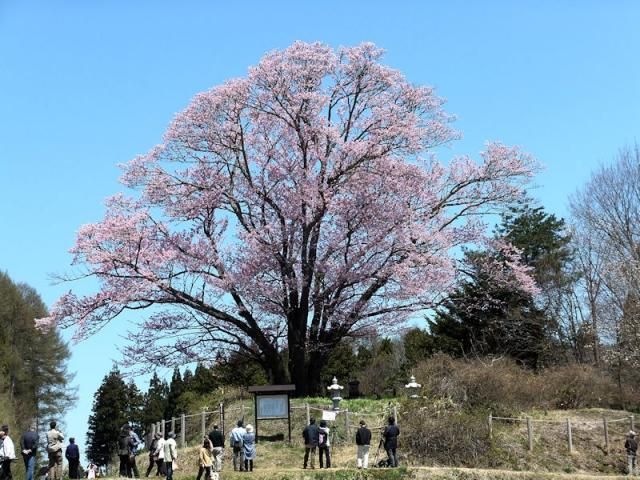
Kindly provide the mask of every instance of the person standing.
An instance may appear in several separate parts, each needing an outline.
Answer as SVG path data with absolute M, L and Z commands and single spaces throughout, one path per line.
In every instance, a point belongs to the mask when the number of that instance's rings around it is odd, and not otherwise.
M 173 480 L 173 465 L 177 458 L 177 447 L 175 439 L 176 435 L 173 431 L 168 434 L 168 439 L 164 443 L 164 459 L 166 476 L 167 480 Z
M 362 419 L 359 423 L 359 427 L 356 433 L 357 457 L 357 468 L 360 469 L 362 468 L 367 469 L 368 467 L 368 463 L 370 444 L 372 435 L 370 430 L 366 427 L 366 422 Z
M 212 446 L 212 450 L 214 465 L 214 471 L 219 473 L 222 469 L 222 462 L 224 450 L 224 437 L 220 431 L 218 425 L 214 423 L 213 429 L 208 435 L 208 437 L 211 442 Z
M 127 429 L 129 433 L 129 467 L 132 477 L 139 478 L 139 473 L 137 467 L 136 460 L 136 456 L 138 452 L 138 449 L 142 443 L 139 437 L 130 424 L 127 424 Z
M 311 454 L 310 465 L 311 469 L 315 469 L 315 462 L 316 450 L 318 446 L 319 436 L 319 430 L 315 422 L 317 421 L 311 416 L 309 425 L 306 426 L 302 433 L 305 444 L 305 450 L 303 468 L 306 469 L 309 462 L 309 457 Z
M 245 471 L 253 472 L 254 460 L 256 457 L 256 448 L 255 441 L 256 439 L 252 425 L 248 424 L 246 428 L 246 432 L 243 437 L 243 443 L 244 465 Z
M 628 434 L 624 445 L 627 455 L 627 466 L 629 475 L 635 475 L 637 467 L 637 454 L 638 444 L 636 438 L 636 433 L 632 429 Z
M 97 467 L 95 464 L 91 463 L 90 463 L 87 469 L 87 479 L 90 480 L 94 480 L 96 477 Z
M 382 434 L 384 441 L 384 447 L 387 454 L 390 467 L 398 467 L 397 450 L 397 438 L 400 433 L 399 427 L 395 423 L 395 418 L 391 416 L 388 419 L 388 424 L 385 428 Z
M 12 480 L 11 466 L 11 462 L 16 459 L 15 451 L 15 447 L 13 442 L 9 435 L 9 427 L 5 423 L 0 429 L 0 440 L 2 440 L 2 449 L 0 453 L 1 459 L 0 480 Z
M 131 473 L 130 452 L 131 444 L 130 446 L 129 424 L 124 424 L 119 434 L 118 441 L 119 471 L 119 476 L 122 477 L 131 478 L 132 474 Z
M 326 468 L 331 468 L 330 443 L 330 430 L 325 420 L 321 420 L 319 428 L 319 438 L 318 442 L 319 458 L 319 467 L 323 469 L 323 455 L 326 460 Z
M 156 476 L 165 476 L 166 472 L 164 462 L 164 446 L 166 441 L 162 434 L 158 434 L 159 438 L 156 445 L 156 453 L 157 461 L 156 459 L 157 467 Z
M 233 453 L 233 463 L 234 471 L 241 470 L 239 471 L 244 471 L 244 464 L 243 439 L 246 432 L 243 426 L 243 421 L 239 420 L 236 427 L 231 431 L 230 436 L 230 443 L 232 447 Z
M 197 475 L 196 480 L 200 480 L 204 471 L 205 474 L 205 480 L 211 480 L 212 461 L 211 454 L 211 443 L 208 437 L 204 437 L 203 444 L 199 451 L 199 470 Z
M 155 433 L 151 442 L 149 446 L 149 465 L 145 477 L 149 477 L 150 474 L 157 462 L 158 457 L 157 454 L 157 444 L 160 437 L 160 433 Z
M 80 478 L 78 470 L 79 464 L 80 455 L 78 446 L 75 443 L 75 438 L 70 436 L 69 440 L 69 444 L 66 449 L 65 456 L 68 462 L 69 468 L 69 479 L 78 479 Z
M 48 480 L 62 480 L 62 471 L 63 455 L 62 450 L 64 437 L 62 432 L 56 429 L 57 425 L 57 421 L 53 420 L 50 423 L 50 429 L 47 433 L 47 442 L 48 464 Z
M 34 473 L 38 443 L 39 439 L 36 430 L 37 430 L 35 421 L 30 426 L 29 430 L 23 434 L 20 443 L 22 455 L 25 467 L 26 480 L 34 480 Z

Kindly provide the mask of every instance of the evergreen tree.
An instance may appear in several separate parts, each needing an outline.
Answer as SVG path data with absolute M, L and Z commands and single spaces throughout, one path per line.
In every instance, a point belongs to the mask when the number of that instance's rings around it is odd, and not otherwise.
M 164 416 L 167 408 L 167 403 L 169 388 L 166 382 L 161 380 L 155 371 L 149 383 L 149 387 L 144 397 L 144 406 L 142 413 L 141 423 L 145 429 L 151 425 L 165 418 Z
M 179 398 L 184 391 L 184 384 L 179 368 L 175 366 L 172 376 L 169 388 L 169 392 L 167 400 L 167 405 L 165 413 L 165 418 L 170 419 L 186 412 L 180 411 L 179 404 Z
M 89 460 L 98 465 L 107 465 L 113 456 L 117 454 L 117 440 L 123 425 L 128 422 L 131 411 L 130 402 L 132 392 L 123 379 L 118 369 L 114 366 L 112 370 L 105 376 L 95 395 L 91 414 L 89 418 L 89 426 L 87 434 L 87 456 Z
M 196 393 L 202 395 L 209 394 L 217 388 L 219 384 L 215 376 L 213 369 L 207 367 L 201 363 L 198 363 L 196 367 L 191 389 Z

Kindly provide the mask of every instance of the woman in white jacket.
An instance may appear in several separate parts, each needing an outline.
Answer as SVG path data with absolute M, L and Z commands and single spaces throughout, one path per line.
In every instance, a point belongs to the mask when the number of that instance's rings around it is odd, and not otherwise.
M 2 447 L 0 451 L 1 461 L 0 479 L 5 480 L 12 480 L 11 466 L 11 462 L 16 459 L 14 443 L 9 436 L 9 430 L 8 425 L 3 425 L 0 429 L 0 439 L 2 442 Z
M 167 473 L 165 472 L 164 457 L 164 447 L 165 441 L 164 436 L 160 435 L 156 443 L 155 448 L 154 456 L 157 466 L 156 476 L 163 476 Z

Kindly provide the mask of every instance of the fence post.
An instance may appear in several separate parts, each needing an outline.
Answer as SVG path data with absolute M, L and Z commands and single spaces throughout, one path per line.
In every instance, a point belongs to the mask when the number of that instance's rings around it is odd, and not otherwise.
M 156 430 L 156 426 L 157 425 L 153 424 L 151 426 L 151 438 L 154 438 L 155 436 Z
M 345 426 L 346 442 L 349 442 L 350 437 L 349 426 L 349 410 L 347 409 L 345 409 Z
M 185 433 L 186 429 L 185 415 L 184 412 L 181 416 L 181 445 L 183 449 L 186 445 L 186 437 Z
M 531 417 L 527 417 L 527 423 L 528 443 L 528 449 L 529 451 L 533 451 L 533 434 L 531 421 Z
M 223 437 L 225 436 L 225 428 L 224 421 L 225 423 L 224 412 L 224 403 L 220 401 L 219 408 L 219 419 L 220 427 Z
M 242 417 L 241 417 L 244 423 L 245 411 L 245 406 L 243 401 L 241 404 L 241 409 Z
M 609 442 L 608 423 L 608 419 L 605 417 L 603 417 L 604 432 L 605 442 L 605 450 L 606 454 L 609 454 Z
M 206 435 L 206 411 L 207 410 L 203 409 L 201 415 L 201 435 L 203 439 Z
M 571 419 L 567 418 L 566 423 L 567 423 L 567 427 L 568 443 L 569 453 L 572 453 L 573 451 L 572 433 L 570 420 Z
M 175 417 L 172 417 L 171 420 L 171 430 L 175 435 L 175 427 L 176 421 Z
M 398 423 L 397 407 L 395 404 L 393 407 L 393 416 L 396 423 Z
M 633 413 L 631 416 L 630 414 L 630 429 L 631 431 L 635 431 L 635 421 Z
M 308 403 L 305 404 L 306 410 L 306 424 L 308 425 L 310 422 L 310 407 Z
M 493 418 L 491 412 L 488 417 L 488 430 L 489 438 L 492 439 L 493 437 Z

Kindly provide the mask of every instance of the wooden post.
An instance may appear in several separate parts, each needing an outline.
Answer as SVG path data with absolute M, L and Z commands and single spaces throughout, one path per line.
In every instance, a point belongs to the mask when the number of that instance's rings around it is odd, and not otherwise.
M 350 438 L 349 425 L 349 410 L 347 409 L 345 409 L 345 428 L 346 440 L 348 443 Z
M 608 423 L 608 419 L 605 417 L 603 417 L 604 432 L 605 442 L 605 451 L 607 455 L 609 452 L 609 442 Z
M 201 435 L 203 439 L 206 435 L 206 410 L 203 409 L 202 413 L 201 414 Z
M 220 427 L 223 437 L 225 436 L 225 428 L 224 421 L 225 423 L 224 407 L 224 403 L 220 401 L 219 408 L 219 418 Z
M 171 432 L 175 433 L 175 427 L 176 421 L 175 417 L 172 417 L 171 420 Z
M 631 416 L 630 414 L 630 429 L 631 431 L 635 431 L 635 421 L 633 413 Z
M 393 407 L 393 416 L 396 423 L 397 424 L 398 422 L 397 407 L 395 404 Z
M 155 423 L 151 425 L 151 438 L 153 439 L 155 437 L 156 429 L 156 425 Z M 151 443 L 149 440 L 149 444 Z
M 305 404 L 306 410 L 306 424 L 308 425 L 310 422 L 310 407 L 308 403 Z
M 572 436 L 571 423 L 569 418 L 566 419 L 567 427 L 568 445 L 569 453 L 573 453 L 573 447 Z
M 185 415 L 184 412 L 181 416 L 181 445 L 183 449 L 186 445 L 186 437 L 185 433 L 186 429 Z
M 530 417 L 527 417 L 527 423 L 528 443 L 528 449 L 530 452 L 533 451 L 533 435 L 531 419 Z
M 493 418 L 491 412 L 488 417 L 488 430 L 489 438 L 492 439 L 493 437 Z
M 245 411 L 245 406 L 243 401 L 241 404 L 241 410 L 242 416 L 241 418 L 244 423 Z

